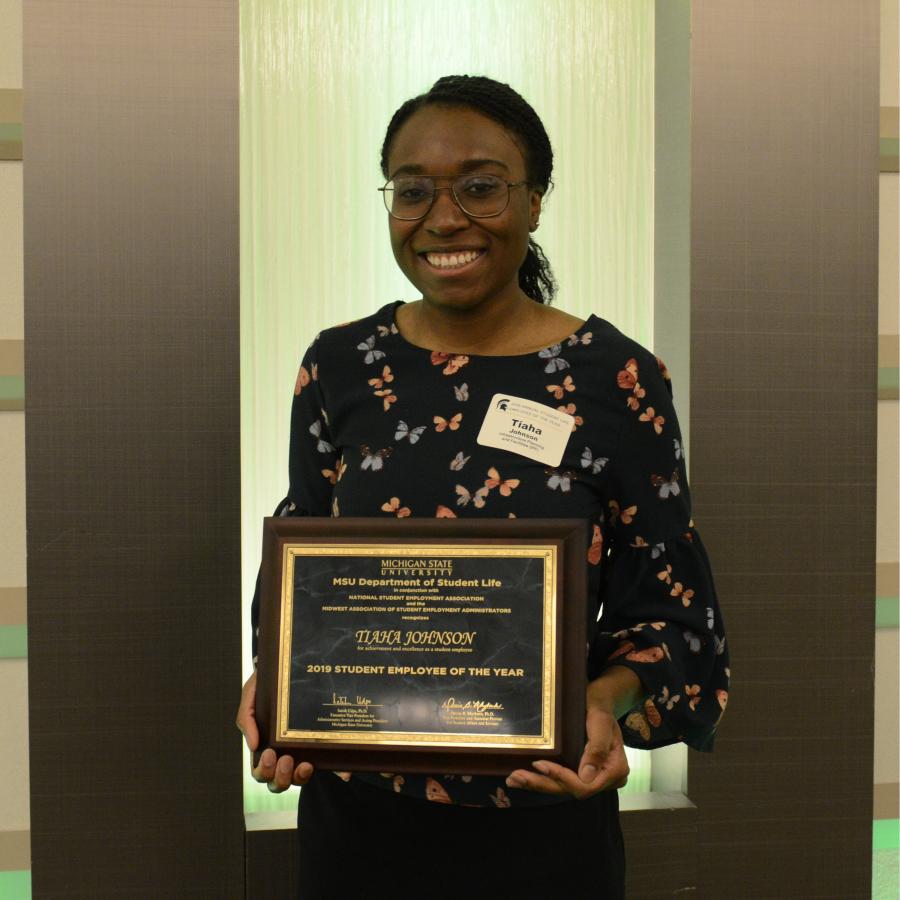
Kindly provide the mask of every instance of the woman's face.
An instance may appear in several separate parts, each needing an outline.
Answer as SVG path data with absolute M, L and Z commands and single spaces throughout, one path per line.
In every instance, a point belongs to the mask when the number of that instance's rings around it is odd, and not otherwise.
M 426 217 L 410 222 L 389 217 L 391 244 L 398 265 L 427 301 L 442 307 L 467 310 L 496 299 L 512 299 L 519 294 L 518 271 L 526 255 L 531 223 L 537 220 L 542 194 L 526 185 L 511 188 L 508 208 L 495 218 L 470 218 L 460 209 L 449 190 L 439 190 Z M 474 172 L 494 174 L 508 182 L 525 181 L 526 169 L 522 152 L 508 131 L 494 121 L 469 108 L 426 106 L 414 113 L 398 131 L 391 146 L 388 161 L 388 178 L 406 174 L 452 176 Z M 440 267 L 439 256 L 473 250 L 478 256 L 463 265 Z M 448 179 L 437 181 L 438 187 L 450 186 Z

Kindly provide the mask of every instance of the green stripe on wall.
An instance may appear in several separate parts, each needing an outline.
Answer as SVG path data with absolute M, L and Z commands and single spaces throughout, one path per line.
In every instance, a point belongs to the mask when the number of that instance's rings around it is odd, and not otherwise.
M 878 370 L 878 400 L 896 400 L 900 395 L 900 368 L 894 367 L 880 367 Z
M 0 873 L 0 899 L 5 900 L 31 900 L 31 871 L 8 871 Z
M 24 399 L 24 375 L 2 375 L 0 378 L 0 399 L 13 399 L 17 398 Z
M 896 900 L 900 895 L 900 850 L 875 850 L 873 854 L 872 900 Z
M 880 107 L 880 122 L 879 126 L 880 142 L 880 172 L 897 172 L 900 167 L 900 153 L 898 153 L 898 147 L 900 135 L 900 109 L 896 107 Z
M 0 410 L 20 410 L 24 409 L 24 398 L 25 392 L 23 375 L 0 375 Z
M 900 848 L 900 819 L 884 819 L 873 821 L 873 850 L 894 850 Z
M 0 89 L 0 160 L 23 160 L 23 92 L 22 88 L 14 89 Z
M 876 597 L 876 628 L 881 628 L 900 627 L 900 598 L 896 597 Z
M 0 658 L 27 658 L 27 625 L 0 626 Z M 4 897 L 1 892 L 0 897 Z

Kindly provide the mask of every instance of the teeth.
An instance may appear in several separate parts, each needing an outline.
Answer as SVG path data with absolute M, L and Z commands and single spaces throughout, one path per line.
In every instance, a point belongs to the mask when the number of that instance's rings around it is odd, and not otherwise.
M 432 265 L 439 268 L 451 268 L 460 267 L 469 263 L 481 255 L 482 250 L 476 251 L 466 251 L 458 253 L 426 253 L 426 260 Z

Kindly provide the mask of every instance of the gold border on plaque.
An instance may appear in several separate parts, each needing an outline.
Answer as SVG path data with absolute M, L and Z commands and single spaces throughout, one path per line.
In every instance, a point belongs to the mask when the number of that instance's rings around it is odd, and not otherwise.
M 376 745 L 471 747 L 528 747 L 537 749 L 554 747 L 555 741 L 556 700 L 553 675 L 556 670 L 557 547 L 550 545 L 450 545 L 438 543 L 408 545 L 374 544 L 311 544 L 285 543 L 282 552 L 282 616 L 280 626 L 280 664 L 278 675 L 276 720 L 278 741 L 300 740 L 328 744 L 366 743 Z M 446 733 L 313 731 L 288 728 L 288 715 L 290 707 L 290 674 L 292 647 L 294 560 L 299 556 L 338 556 L 387 557 L 392 556 L 431 557 L 441 555 L 445 557 L 513 557 L 544 558 L 542 679 L 542 731 L 540 736 L 505 735 L 501 734 L 479 735 Z

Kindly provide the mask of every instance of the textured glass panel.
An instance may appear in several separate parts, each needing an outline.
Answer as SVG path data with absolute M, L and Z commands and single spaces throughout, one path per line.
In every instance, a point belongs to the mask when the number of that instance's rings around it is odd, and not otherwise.
M 530 101 L 544 121 L 556 151 L 555 188 L 547 200 L 537 235 L 561 283 L 557 305 L 581 317 L 596 312 L 644 344 L 652 344 L 653 274 L 653 77 L 654 2 L 648 0 L 458 0 L 453 3 L 400 0 L 241 0 L 241 290 L 243 527 L 244 597 L 250 598 L 259 558 L 260 522 L 286 491 L 288 428 L 292 387 L 303 350 L 319 329 L 369 313 L 392 299 L 416 299 L 416 292 L 395 267 L 388 242 L 386 214 L 376 189 L 383 182 L 378 163 L 383 132 L 395 108 L 445 74 L 485 74 L 511 84 Z M 634 754 L 630 789 L 649 789 L 649 755 Z M 282 807 L 284 800 L 254 789 L 247 808 Z

